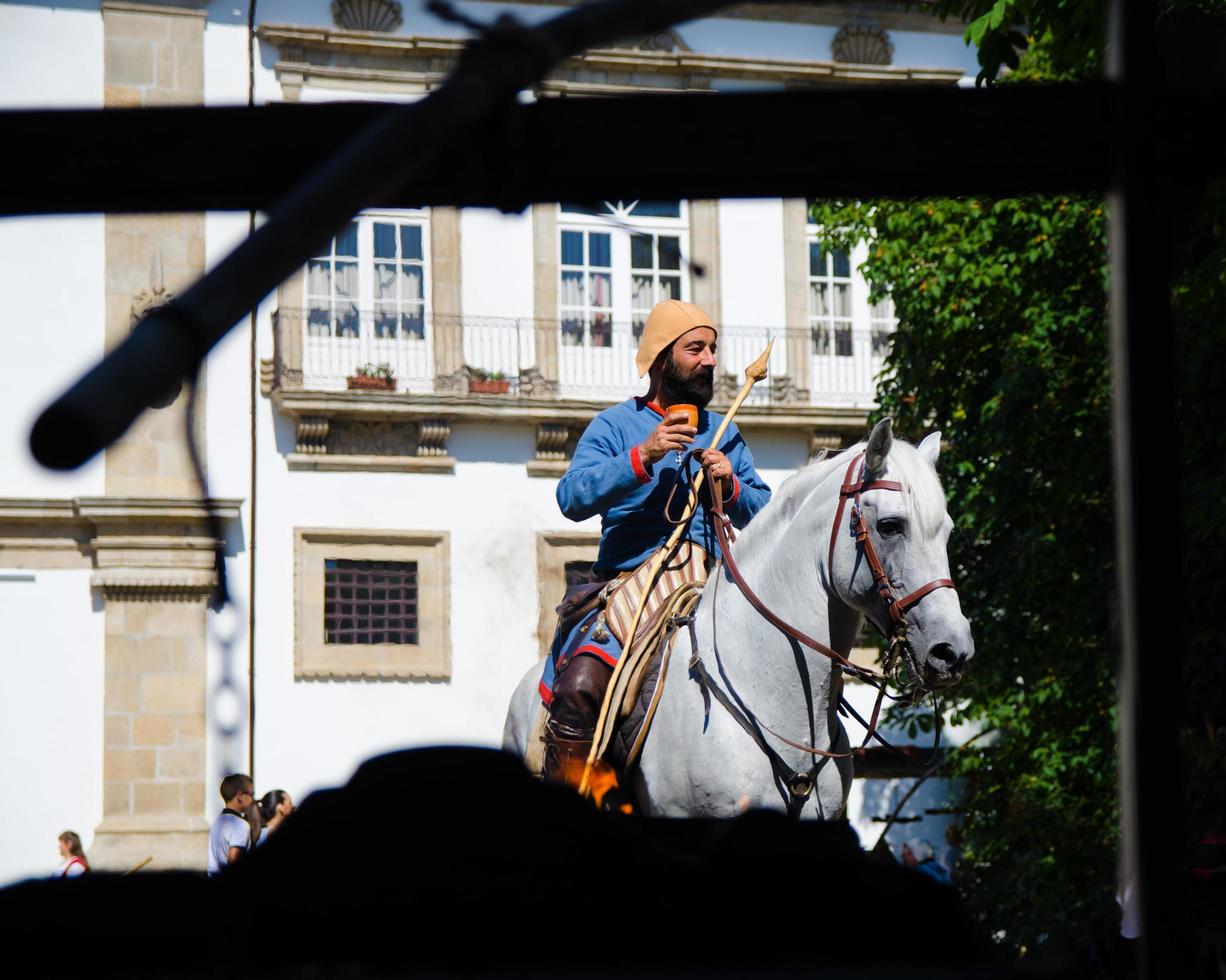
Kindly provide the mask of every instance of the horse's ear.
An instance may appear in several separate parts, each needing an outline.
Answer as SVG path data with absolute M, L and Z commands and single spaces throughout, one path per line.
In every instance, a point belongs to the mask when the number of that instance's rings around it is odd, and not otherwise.
M 865 460 L 866 470 L 870 472 L 880 472 L 891 449 L 893 441 L 892 424 L 892 418 L 886 417 L 876 424 L 871 433 L 867 444 Z
M 917 451 L 921 458 L 935 468 L 940 449 L 941 435 L 941 431 L 934 431 L 924 438 L 918 446 Z

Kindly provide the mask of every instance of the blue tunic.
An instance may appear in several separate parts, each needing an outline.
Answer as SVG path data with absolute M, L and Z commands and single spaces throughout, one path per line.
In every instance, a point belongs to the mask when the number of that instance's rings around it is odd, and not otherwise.
M 664 543 L 673 528 L 663 517 L 665 502 L 677 479 L 678 467 L 673 452 L 649 467 L 641 460 L 638 447 L 664 417 L 657 406 L 636 397 L 598 413 L 579 440 L 571 464 L 557 486 L 556 497 L 565 517 L 578 522 L 600 513 L 602 530 L 596 569 L 609 572 L 636 568 Z M 735 527 L 742 528 L 769 500 L 771 491 L 756 472 L 750 452 L 736 426 L 731 423 L 719 448 L 728 458 L 735 476 L 732 498 L 725 500 L 725 511 Z M 719 552 L 706 508 L 700 502 L 687 537 L 718 558 Z M 694 447 L 706 448 L 723 418 L 720 414 L 701 410 Z M 679 490 L 673 506 L 675 516 L 683 510 L 686 498 L 683 490 Z

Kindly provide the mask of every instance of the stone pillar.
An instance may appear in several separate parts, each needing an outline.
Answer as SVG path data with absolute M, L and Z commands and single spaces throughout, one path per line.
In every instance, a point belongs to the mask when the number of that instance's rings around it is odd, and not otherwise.
M 459 208 L 435 207 L 430 212 L 431 327 L 435 384 L 437 391 L 462 391 L 466 380 L 463 376 L 464 360 L 461 273 L 461 229 Z
M 101 870 L 125 870 L 152 856 L 151 869 L 204 868 L 207 851 L 206 801 L 213 802 L 205 780 L 206 599 L 211 575 L 197 576 L 195 581 L 117 575 L 97 577 L 97 589 L 105 600 L 104 761 L 103 816 L 90 851 L 91 862 Z
M 820 401 L 821 393 L 810 393 L 810 339 L 808 325 L 808 282 L 807 203 L 804 198 L 783 200 L 785 300 L 787 374 L 791 390 L 816 395 Z
M 693 302 L 707 312 L 717 326 L 722 326 L 722 311 L 720 269 L 720 246 L 718 200 L 697 200 L 689 202 L 690 246 L 690 260 L 704 271 L 700 278 L 695 272 L 691 277 L 691 295 Z
M 94 590 L 105 604 L 104 815 L 89 855 L 98 868 L 124 870 L 152 855 L 154 869 L 204 867 L 207 835 L 206 794 L 205 731 L 206 654 L 205 601 L 213 582 L 211 539 L 203 537 L 197 485 L 184 438 L 186 391 L 169 394 L 164 407 L 148 410 L 105 455 L 105 498 L 81 499 L 82 516 L 102 521 L 95 544 Z M 203 100 L 205 11 L 194 7 L 103 0 L 102 7 L 104 53 L 104 102 L 107 107 L 201 104 Z M 125 339 L 142 311 L 193 283 L 206 268 L 203 214 L 105 216 L 105 345 L 109 350 Z M 205 402 L 202 376 L 197 398 L 199 448 L 203 455 Z
M 537 370 L 544 380 L 545 389 L 552 385 L 555 391 L 559 378 L 558 351 L 558 311 L 559 248 L 557 213 L 557 204 L 532 205 L 534 264 L 534 342 Z
M 104 36 L 104 99 L 106 107 L 198 104 L 203 101 L 203 37 L 205 18 L 204 10 L 108 0 L 102 4 Z M 203 214 L 121 215 L 105 216 L 105 347 L 110 350 L 128 336 L 134 323 L 134 300 L 143 294 L 181 291 L 203 274 L 205 263 Z M 191 496 L 198 492 L 183 438 L 186 397 L 182 391 L 169 407 L 147 412 L 105 455 L 105 493 L 118 496 Z M 205 409 L 201 390 L 197 403 L 201 417 Z

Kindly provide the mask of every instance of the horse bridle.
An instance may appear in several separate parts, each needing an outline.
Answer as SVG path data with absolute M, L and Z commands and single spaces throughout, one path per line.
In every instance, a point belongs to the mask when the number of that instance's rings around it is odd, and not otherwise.
M 956 588 L 951 578 L 936 579 L 903 596 L 898 595 L 885 571 L 862 514 L 861 494 L 876 489 L 903 491 L 899 481 L 877 480 L 866 482 L 866 455 L 863 451 L 851 460 L 840 488 L 839 501 L 832 527 L 826 572 L 833 588 L 833 558 L 847 501 L 853 501 L 848 525 L 862 551 L 887 613 L 890 640 L 881 674 L 854 664 L 832 648 L 811 637 L 780 618 L 752 590 L 739 571 L 730 547 L 736 533 L 724 510 L 721 480 L 710 480 L 713 522 L 723 561 L 742 594 L 759 614 L 791 639 L 829 658 L 844 672 L 876 686 L 878 690 L 870 720 L 866 722 L 843 697 L 840 706 L 850 712 L 867 729 L 861 750 L 874 738 L 889 748 L 893 748 L 876 730 L 889 673 L 906 642 L 907 611 L 938 588 Z M 710 690 L 771 760 L 772 767 L 788 787 L 794 798 L 804 799 L 812 790 L 817 763 L 803 774 L 786 767 L 757 730 L 759 726 L 789 746 L 822 758 L 849 758 L 856 751 L 834 752 L 791 740 L 759 721 L 752 721 L 713 680 L 699 658 L 692 613 L 688 618 L 692 652 L 689 668 L 704 688 Z M 939 745 L 939 723 L 935 728 L 934 757 Z M 693 451 L 686 462 L 686 470 L 697 451 Z

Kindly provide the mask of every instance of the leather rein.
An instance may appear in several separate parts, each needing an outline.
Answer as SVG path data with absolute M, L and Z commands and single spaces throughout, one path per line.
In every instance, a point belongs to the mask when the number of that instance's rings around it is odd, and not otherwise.
M 888 615 L 890 641 L 883 664 L 885 672 L 890 671 L 906 644 L 907 611 L 938 588 L 956 588 L 952 579 L 936 579 L 900 597 L 885 571 L 862 514 L 861 494 L 875 489 L 902 491 L 901 482 L 885 480 L 867 481 L 865 455 L 862 451 L 850 461 L 840 489 L 839 501 L 832 527 L 826 571 L 833 586 L 833 557 L 847 503 L 852 500 L 848 526 L 863 554 Z M 861 749 L 874 739 L 888 748 L 896 750 L 876 730 L 888 680 L 887 673 L 878 673 L 854 664 L 831 647 L 811 637 L 779 617 L 753 591 L 741 574 L 730 549 L 736 533 L 724 510 L 721 481 L 710 480 L 713 522 L 723 561 L 741 593 L 762 617 L 796 642 L 830 659 L 841 670 L 878 688 L 871 719 L 866 722 L 842 696 L 839 711 L 853 715 L 867 730 Z M 689 627 L 692 652 L 689 667 L 706 692 L 712 693 L 769 758 L 776 775 L 786 784 L 794 799 L 803 800 L 811 793 L 818 762 L 805 773 L 790 769 L 762 737 L 759 727 L 788 745 L 819 758 L 849 758 L 857 751 L 833 752 L 789 739 L 737 707 L 707 672 L 698 655 L 693 613 L 677 623 Z M 939 749 L 940 724 L 938 712 L 933 754 Z M 687 456 L 685 471 L 698 451 Z

